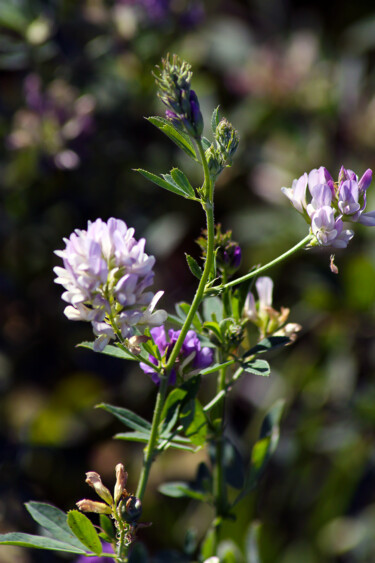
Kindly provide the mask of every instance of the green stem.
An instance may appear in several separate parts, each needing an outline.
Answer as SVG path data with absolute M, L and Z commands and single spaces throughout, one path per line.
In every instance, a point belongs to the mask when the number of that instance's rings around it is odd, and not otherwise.
M 278 257 L 263 266 L 256 269 L 241 277 L 231 281 L 220 287 L 220 290 L 228 288 L 234 286 L 243 282 L 251 279 L 255 277 L 279 263 L 286 259 L 300 249 L 304 247 L 314 238 L 313 235 L 310 234 L 305 237 L 298 243 L 290 249 Z
M 207 234 L 207 249 L 206 260 L 202 276 L 188 314 L 183 325 L 179 336 L 173 348 L 170 356 L 164 370 L 156 400 L 149 441 L 145 450 L 143 467 L 141 473 L 136 494 L 136 497 L 142 500 L 145 492 L 150 471 L 155 455 L 155 451 L 159 437 L 159 428 L 162 411 L 166 397 L 170 372 L 173 368 L 188 331 L 192 323 L 195 314 L 203 298 L 207 282 L 212 268 L 214 255 L 214 230 L 213 193 L 213 187 L 203 147 L 200 140 L 196 141 L 201 158 L 204 171 L 204 182 L 203 186 L 205 194 L 205 200 L 201 202 L 206 214 Z
M 150 436 L 146 449 L 145 447 L 144 461 L 137 489 L 136 493 L 136 497 L 142 500 L 144 495 L 151 467 L 154 460 L 156 446 L 159 436 L 159 424 L 168 386 L 169 374 L 167 371 L 167 374 L 162 377 L 156 399 L 152 423 Z
M 223 460 L 224 448 L 224 434 L 225 412 L 225 399 L 226 377 L 226 368 L 221 368 L 219 375 L 217 387 L 217 394 L 224 392 L 224 395 L 216 405 L 216 419 L 215 423 L 216 443 L 216 462 L 214 470 L 214 482 L 213 486 L 216 514 L 214 526 L 215 540 L 215 554 L 218 545 L 222 520 L 225 515 L 227 507 L 226 491 Z

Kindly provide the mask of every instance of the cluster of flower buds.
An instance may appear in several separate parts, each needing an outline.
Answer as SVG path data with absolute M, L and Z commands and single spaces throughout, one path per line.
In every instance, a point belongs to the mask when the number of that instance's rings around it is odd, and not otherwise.
M 211 175 L 214 179 L 219 175 L 226 166 L 231 166 L 233 157 L 238 147 L 239 141 L 239 135 L 235 128 L 224 118 L 223 118 L 216 127 L 214 143 L 206 150 L 206 157 Z
M 114 494 L 112 495 L 108 488 L 103 485 L 100 475 L 95 472 L 90 472 L 86 473 L 86 482 L 94 489 L 97 494 L 104 502 L 93 501 L 89 499 L 84 499 L 77 502 L 76 505 L 82 512 L 104 514 L 111 515 L 119 532 L 121 528 L 126 528 L 127 532 L 126 540 L 128 544 L 134 540 L 137 528 L 146 526 L 149 524 L 139 524 L 138 521 L 142 513 L 142 504 L 140 499 L 128 493 L 126 486 L 128 476 L 122 464 L 118 464 L 115 469 L 116 475 L 116 483 L 114 489 Z
M 287 196 L 293 205 L 305 218 L 311 226 L 311 232 L 315 237 L 311 244 L 316 245 L 329 246 L 337 248 L 345 248 L 354 235 L 353 231 L 349 229 L 344 229 L 344 222 L 359 223 L 368 226 L 375 226 L 375 211 L 365 213 L 366 203 L 366 192 L 372 180 L 372 172 L 369 168 L 360 179 L 353 171 L 341 167 L 337 183 L 335 182 L 326 168 L 322 167 L 312 170 L 309 174 L 305 173 L 298 179 L 294 180 L 291 188 L 282 188 L 282 192 Z
M 260 333 L 260 337 L 264 338 L 268 336 L 286 336 L 292 341 L 296 340 L 296 335 L 302 328 L 298 323 L 286 323 L 290 310 L 281 306 L 280 312 L 274 309 L 272 306 L 273 280 L 266 276 L 264 277 L 259 277 L 255 283 L 258 296 L 258 302 L 254 297 L 253 293 L 249 292 L 246 299 L 243 313 L 244 317 L 250 321 L 258 327 Z
M 214 243 L 216 258 L 216 265 L 219 271 L 226 279 L 235 273 L 240 267 L 242 256 L 241 248 L 238 243 L 232 240 L 232 231 L 230 230 L 223 233 L 221 231 L 221 224 L 216 224 L 215 227 Z M 206 256 L 207 250 L 207 230 L 202 230 L 202 234 L 196 241 L 202 251 L 203 260 Z
M 26 77 L 24 85 L 26 103 L 26 107 L 16 112 L 12 131 L 8 138 L 8 146 L 15 151 L 30 148 L 38 148 L 44 157 L 53 163 L 56 167 L 64 169 L 72 169 L 77 167 L 81 161 L 77 151 L 79 139 L 93 130 L 93 113 L 96 103 L 91 95 L 79 95 L 75 89 L 62 80 L 54 80 L 43 93 L 40 76 L 33 74 Z
M 155 75 L 157 85 L 159 89 L 158 95 L 167 108 L 166 112 L 166 116 L 175 126 L 183 129 L 190 135 L 195 138 L 200 139 L 203 131 L 203 118 L 200 110 L 199 103 L 196 93 L 191 88 L 191 81 L 192 77 L 191 66 L 183 60 L 182 62 L 176 54 L 170 60 L 169 56 L 162 60 L 162 64 L 161 68 L 157 67 L 159 72 Z
M 162 290 L 155 294 L 144 290 L 153 283 L 153 267 L 155 259 L 144 252 L 145 239 L 135 240 L 134 229 L 130 228 L 121 220 L 110 218 L 106 223 L 99 219 L 94 222 L 88 222 L 87 230 L 77 230 L 64 240 L 66 248 L 54 252 L 63 259 L 64 267 L 54 267 L 57 277 L 54 282 L 63 285 L 66 290 L 62 296 L 63 300 L 69 303 L 64 312 L 70 320 L 81 320 L 91 322 L 96 339 L 94 345 L 94 350 L 101 351 L 112 338 L 124 340 L 133 336 L 136 327 L 141 328 L 145 326 L 158 326 L 165 322 L 167 314 L 164 310 L 154 311 L 157 302 L 162 295 Z
M 195 331 L 189 330 L 185 338 L 174 367 L 170 374 L 169 383 L 172 385 L 176 383 L 177 375 L 182 379 L 185 374 L 193 375 L 200 372 L 203 369 L 211 365 L 213 360 L 213 349 L 206 347 L 202 347 L 199 339 Z M 168 333 L 169 340 L 168 341 L 164 327 L 156 327 L 150 331 L 154 342 L 158 348 L 161 356 L 163 360 L 167 361 L 181 332 L 170 329 Z M 145 373 L 149 375 L 156 384 L 160 383 L 160 378 L 157 372 L 148 365 L 140 362 L 140 366 Z M 149 361 L 156 366 L 159 364 L 158 360 L 153 356 L 149 354 Z

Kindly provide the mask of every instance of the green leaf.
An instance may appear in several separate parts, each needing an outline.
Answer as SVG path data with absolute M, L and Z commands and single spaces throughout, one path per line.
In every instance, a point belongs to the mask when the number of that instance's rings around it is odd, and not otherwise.
M 213 332 L 216 337 L 219 341 L 220 342 L 222 342 L 222 334 L 221 332 L 219 323 L 215 322 L 205 322 L 204 324 L 204 328 Z
M 239 501 L 256 487 L 261 476 L 270 458 L 276 450 L 279 438 L 279 425 L 285 402 L 280 399 L 274 404 L 266 415 L 263 421 L 258 441 L 254 444 L 251 455 L 250 466 L 246 475 L 244 489 L 231 506 L 235 506 Z
M 77 510 L 73 510 L 68 513 L 67 522 L 70 528 L 77 538 L 94 553 L 97 555 L 101 555 L 102 551 L 102 545 L 99 537 L 91 521 L 83 514 Z
M 262 340 L 256 345 L 244 354 L 244 358 L 253 355 L 267 352 L 290 343 L 290 338 L 283 336 L 271 336 Z
M 100 351 L 100 353 L 121 359 L 123 359 L 135 361 L 139 361 L 139 357 L 134 358 L 134 356 L 122 349 L 117 346 L 107 345 L 104 349 Z M 93 350 L 94 343 L 85 341 L 78 344 L 77 347 L 82 347 L 88 349 Z
M 119 433 L 115 434 L 114 437 L 116 439 L 146 443 L 148 442 L 149 438 L 149 434 L 144 433 L 135 431 L 136 432 L 131 432 Z
M 101 403 L 95 407 L 100 408 L 110 413 L 120 420 L 123 424 L 130 428 L 134 430 L 138 430 L 148 435 L 151 429 L 151 424 L 146 420 L 129 410 L 125 408 L 113 406 L 105 403 Z
M 220 298 L 215 296 L 207 298 L 203 301 L 203 314 L 204 320 L 218 322 L 222 321 L 223 317 L 223 304 Z
M 189 268 L 192 274 L 199 280 L 201 279 L 203 273 L 202 269 L 197 262 L 193 257 L 186 253 L 185 254 L 185 255 L 187 262 Z
M 202 543 L 201 550 L 201 559 L 204 560 L 208 559 L 208 558 L 216 555 L 216 535 L 215 531 L 212 527 L 211 529 L 209 529 Z
M 164 118 L 156 116 L 157 117 L 150 117 L 146 119 L 166 135 L 181 149 L 191 158 L 198 162 L 200 161 L 197 157 L 194 145 L 193 144 L 188 135 L 180 131 L 171 124 L 171 122 Z
M 207 433 L 207 421 L 202 407 L 198 399 L 192 399 L 184 404 L 181 409 L 180 420 L 184 430 L 186 437 L 188 437 L 193 445 L 201 447 L 205 444 Z
M 111 542 L 116 540 L 116 533 L 113 525 L 111 520 L 108 516 L 104 514 L 100 514 L 100 526 L 102 529 L 107 539 Z
M 184 302 L 179 302 L 175 307 L 177 314 L 182 321 L 184 322 L 191 308 L 191 304 Z M 203 331 L 202 330 L 202 320 L 198 312 L 194 315 L 192 322 L 193 327 L 199 332 Z
M 242 364 L 243 369 L 248 373 L 251 373 L 257 375 L 265 376 L 269 376 L 271 371 L 269 363 L 267 361 L 259 359 L 255 359 Z
M 53 538 L 78 548 L 79 549 L 85 549 L 84 545 L 80 542 L 72 532 L 67 523 L 67 514 L 59 509 L 49 504 L 31 501 L 25 504 L 26 508 L 32 517 L 36 522 L 50 533 Z
M 205 137 L 202 137 L 201 140 L 203 149 L 206 150 L 212 145 L 211 141 Z
M 0 534 L 0 545 L 11 545 L 48 550 L 59 551 L 77 554 L 87 554 L 85 550 L 57 540 L 53 538 L 16 532 L 14 533 Z
M 134 169 L 141 174 L 150 181 L 162 188 L 184 197 L 188 197 L 184 191 L 173 181 L 172 177 L 166 174 L 161 177 L 142 169 Z
M 195 198 L 195 193 L 194 189 L 191 185 L 187 177 L 182 171 L 177 168 L 173 168 L 170 173 L 174 181 L 184 192 L 188 197 Z
M 226 362 L 221 364 L 215 364 L 201 371 L 200 370 L 200 375 L 207 375 L 218 371 L 222 368 L 231 366 L 232 365 L 237 361 L 235 360 L 230 360 Z
M 219 112 L 219 110 L 220 106 L 217 106 L 214 110 L 211 117 L 211 127 L 214 134 L 216 133 L 216 129 L 220 121 Z
M 158 489 L 161 493 L 167 496 L 175 498 L 179 498 L 186 497 L 193 498 L 197 500 L 206 501 L 206 494 L 203 492 L 194 490 L 189 483 L 180 481 L 181 482 L 175 482 L 165 483 L 159 486 Z

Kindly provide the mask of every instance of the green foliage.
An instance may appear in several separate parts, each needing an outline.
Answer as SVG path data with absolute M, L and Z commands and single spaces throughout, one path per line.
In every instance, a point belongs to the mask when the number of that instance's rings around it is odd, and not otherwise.
M 177 145 L 181 149 L 192 159 L 198 161 L 196 153 L 195 148 L 189 136 L 185 133 L 175 127 L 166 119 L 158 116 L 156 117 L 150 117 L 146 119 L 159 129 Z
M 101 543 L 93 525 L 85 516 L 77 511 L 71 511 L 68 515 L 51 505 L 32 501 L 26 504 L 26 507 L 32 517 L 48 534 L 48 536 L 44 536 L 16 533 L 0 534 L 0 545 L 16 545 L 25 547 L 57 551 L 79 554 L 94 554 L 99 555 L 102 551 Z
M 191 256 L 186 253 L 185 252 L 186 259 L 190 270 L 193 275 L 199 280 L 201 279 L 203 271 L 195 259 Z
M 232 506 L 234 506 L 251 491 L 255 488 L 269 460 L 276 449 L 279 438 L 279 426 L 284 404 L 284 400 L 278 400 L 269 411 L 266 415 L 262 424 L 258 441 L 253 446 L 249 468 L 248 468 L 243 489 L 234 502 Z
M 77 510 L 72 510 L 68 512 L 67 521 L 69 527 L 75 535 L 84 545 L 88 547 L 91 552 L 101 556 L 102 550 L 102 545 L 97 532 L 91 521 L 83 514 Z

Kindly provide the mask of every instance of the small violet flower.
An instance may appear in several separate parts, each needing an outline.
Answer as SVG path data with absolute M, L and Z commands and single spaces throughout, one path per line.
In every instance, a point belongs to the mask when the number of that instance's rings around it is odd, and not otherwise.
M 304 217 L 311 226 L 311 232 L 314 236 L 313 245 L 329 246 L 339 248 L 345 248 L 354 235 L 352 230 L 344 229 L 344 221 L 353 223 L 358 222 L 368 226 L 375 226 L 375 211 L 365 213 L 366 203 L 366 192 L 372 180 L 372 172 L 369 168 L 360 179 L 352 170 L 341 167 L 337 183 L 335 182 L 326 168 L 320 167 L 302 175 L 298 180 L 294 180 L 291 188 L 281 188 L 282 192 L 288 197 L 292 204 Z
M 206 347 L 202 348 L 198 336 L 193 330 L 189 330 L 185 338 L 178 357 L 176 361 L 176 367 L 173 368 L 170 374 L 170 385 L 176 384 L 177 374 L 182 375 L 185 373 L 192 375 L 211 365 L 213 360 L 213 349 Z M 167 360 L 181 332 L 170 329 L 167 336 L 164 327 L 162 326 L 151 329 L 151 334 L 154 342 L 160 351 L 160 355 Z M 155 384 L 160 383 L 160 378 L 157 372 L 152 369 L 148 364 L 140 363 L 140 367 L 146 374 L 150 375 Z M 157 366 L 159 361 L 153 356 L 149 354 L 149 361 Z
M 97 556 L 93 557 L 90 557 L 89 561 L 91 562 L 89 563 L 109 563 L 107 562 L 111 560 L 107 557 Z M 102 543 L 103 551 L 103 553 L 107 554 L 111 554 L 115 555 L 112 546 L 108 543 Z M 76 563 L 87 563 L 88 559 L 88 558 L 84 555 L 78 558 L 75 562 Z
M 66 289 L 61 298 L 69 304 L 63 313 L 71 320 L 81 320 L 91 322 L 96 339 L 93 349 L 100 351 L 113 339 L 119 336 L 123 339 L 132 337 L 136 327 L 147 326 L 159 326 L 165 322 L 167 314 L 164 310 L 154 311 L 155 307 L 163 292 L 154 293 L 145 290 L 153 283 L 155 258 L 144 253 L 145 239 L 135 240 L 134 229 L 130 228 L 121 220 L 110 218 L 106 223 L 99 219 L 94 222 L 88 222 L 87 230 L 76 229 L 65 242 L 65 249 L 54 252 L 63 259 L 64 267 L 55 266 L 54 271 L 58 277 L 54 280 Z

